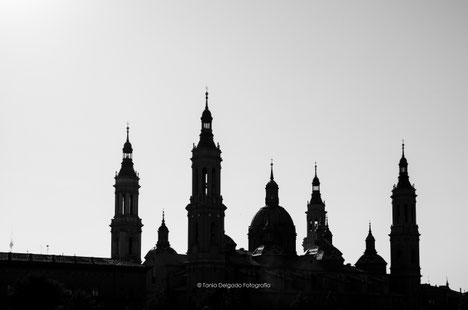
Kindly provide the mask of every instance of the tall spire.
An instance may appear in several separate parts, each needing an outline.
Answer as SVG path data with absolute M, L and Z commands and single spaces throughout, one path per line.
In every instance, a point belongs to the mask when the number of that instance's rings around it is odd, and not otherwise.
M 270 175 L 270 180 L 272 181 L 274 180 L 273 171 L 273 159 L 271 159 L 271 165 L 270 163 L 271 168 Z
M 315 177 L 317 177 L 317 162 L 315 162 Z
M 129 142 L 129 124 L 127 121 L 127 128 L 126 126 L 127 134 L 127 140 L 125 141 Z
M 111 258 L 118 259 L 130 262 L 141 263 L 141 228 L 143 225 L 138 215 L 139 203 L 138 205 L 139 187 L 139 177 L 134 168 L 133 158 L 132 160 L 133 150 L 129 138 L 129 125 L 127 122 L 126 129 L 126 139 L 123 148 L 123 156 L 120 171 L 115 177 L 115 213 L 111 223 Z
M 404 150 L 405 144 L 404 143 L 404 139 L 402 139 L 402 156 L 404 159 Z
M 369 228 L 368 235 L 365 241 L 366 241 L 366 247 L 365 254 L 375 254 L 377 253 L 375 247 L 375 239 L 372 234 L 371 226 L 371 222 L 369 220 Z
M 208 93 L 209 95 L 208 91 L 208 87 L 206 87 L 205 98 L 205 109 L 208 110 Z

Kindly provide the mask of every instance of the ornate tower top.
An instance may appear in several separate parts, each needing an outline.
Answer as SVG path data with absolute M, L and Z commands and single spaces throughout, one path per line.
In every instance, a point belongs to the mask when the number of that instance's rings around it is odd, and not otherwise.
M 375 239 L 372 234 L 371 226 L 371 222 L 369 220 L 369 228 L 368 235 L 365 241 L 366 241 L 366 245 L 365 254 L 371 255 L 375 255 L 377 253 L 375 247 Z
M 402 143 L 402 156 L 399 162 L 399 174 L 397 188 L 409 188 L 413 189 L 413 188 L 409 181 L 408 168 L 408 163 L 404 153 L 405 147 L 404 140 Z
M 115 177 L 115 214 L 111 224 L 111 258 L 118 259 L 130 262 L 141 263 L 141 228 L 143 225 L 138 215 L 139 206 L 138 202 L 139 190 L 139 178 L 133 166 L 133 161 L 132 157 L 133 151 L 129 138 L 129 127 L 127 123 L 126 132 L 126 140 L 123 147 L 123 157 L 120 171 Z
M 275 207 L 279 205 L 279 201 L 278 190 L 279 188 L 277 184 L 274 180 L 273 167 L 273 162 L 271 162 L 270 167 L 271 165 L 270 172 L 270 181 L 267 183 L 266 188 L 266 193 L 265 202 L 266 206 L 273 207 Z
M 126 141 L 122 150 L 123 152 L 123 158 L 120 171 L 119 172 L 117 177 L 137 177 L 137 174 L 133 167 L 133 149 L 131 144 L 129 140 L 129 127 L 127 123 L 126 131 L 127 129 Z
M 157 248 L 169 248 L 170 246 L 168 238 L 168 233 L 169 231 L 165 223 L 165 214 L 163 209 L 162 217 L 162 221 L 160 226 L 158 230 L 158 235 Z
M 198 147 L 216 148 L 215 144 L 213 140 L 212 125 L 212 121 L 213 119 L 210 111 L 208 107 L 208 91 L 206 91 L 205 94 L 205 108 L 202 114 L 201 119 L 201 127 L 200 140 L 198 144 Z
M 317 175 L 317 164 L 315 161 L 315 175 L 312 182 L 312 194 L 310 203 L 316 204 L 320 203 L 321 204 L 323 203 L 321 198 L 320 187 L 320 183 L 319 179 Z

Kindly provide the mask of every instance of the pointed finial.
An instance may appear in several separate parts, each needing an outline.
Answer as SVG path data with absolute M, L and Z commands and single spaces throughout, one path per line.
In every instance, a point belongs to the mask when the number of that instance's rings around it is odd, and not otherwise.
M 402 157 L 404 157 L 404 150 L 405 144 L 404 143 L 404 139 L 402 139 Z
M 206 85 L 206 89 L 205 96 L 206 104 L 205 109 L 208 109 L 208 88 Z
M 10 250 L 11 253 L 12 251 L 12 249 L 14 245 L 13 239 L 13 235 L 12 228 L 11 229 L 11 239 L 9 244 Z
M 165 212 L 163 208 L 162 215 L 162 224 L 165 224 Z
M 446 286 L 449 287 L 448 276 L 446 276 Z
M 127 128 L 126 126 L 127 136 L 127 142 L 129 142 L 129 124 L 127 121 Z
M 369 219 L 369 233 L 371 233 L 371 222 Z
M 274 179 L 273 174 L 273 159 L 271 159 L 271 164 L 270 165 L 271 167 L 270 180 L 273 180 Z
M 317 162 L 315 162 L 315 177 L 317 177 Z

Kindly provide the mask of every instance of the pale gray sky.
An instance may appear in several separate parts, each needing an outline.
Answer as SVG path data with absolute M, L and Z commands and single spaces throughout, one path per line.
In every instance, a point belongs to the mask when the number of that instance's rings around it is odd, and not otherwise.
M 3 164 L 0 175 L 0 251 L 7 251 L 12 229 L 16 252 L 45 252 L 47 243 L 54 254 L 110 257 L 110 221 L 113 216 L 113 176 L 120 166 L 126 122 L 130 122 L 135 165 L 141 176 L 140 215 L 144 223 L 142 257 L 156 242 L 163 207 L 166 211 L 166 222 L 170 230 L 170 243 L 181 254 L 187 249 L 186 209 L 190 194 L 190 160 L 192 143 L 197 142 L 206 84 L 209 88 L 215 140 L 220 142 L 223 153 L 222 192 L 226 206 L 226 232 L 242 247 L 247 247 L 247 232 L 251 219 L 264 202 L 264 187 L 268 180 L 270 158 L 274 158 L 276 180 L 280 188 L 280 204 L 287 209 L 296 224 L 298 253 L 305 234 L 305 206 L 310 197 L 314 162 L 318 161 L 318 169 L 335 244 L 343 253 L 347 263 L 354 264 L 363 252 L 369 219 L 372 223 L 377 249 L 390 265 L 388 236 L 391 223 L 391 190 L 397 179 L 401 140 L 405 138 L 410 177 L 417 190 L 417 214 L 421 235 L 421 264 L 423 281 L 443 285 L 447 276 L 452 288 L 468 289 L 467 211 L 468 149 L 467 145 L 468 125 L 468 2 L 462 1 L 157 1 L 75 1 L 0 0 L 0 160 Z

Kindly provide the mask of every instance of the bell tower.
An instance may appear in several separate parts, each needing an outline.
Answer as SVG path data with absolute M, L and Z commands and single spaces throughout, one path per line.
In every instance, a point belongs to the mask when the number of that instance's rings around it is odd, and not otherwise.
M 304 252 L 312 248 L 317 245 L 317 240 L 323 238 L 332 243 L 332 234 L 328 227 L 328 223 L 327 212 L 325 209 L 325 204 L 322 200 L 320 190 L 320 182 L 317 176 L 317 164 L 315 164 L 315 175 L 312 182 L 312 193 L 311 198 L 307 205 L 306 217 L 307 221 L 307 235 L 303 241 L 303 248 Z
M 398 184 L 392 189 L 392 223 L 390 236 L 391 254 L 391 285 L 394 291 L 412 295 L 418 290 L 420 283 L 420 276 L 419 241 L 420 236 L 416 219 L 416 196 L 414 186 L 410 184 L 408 173 L 408 163 L 404 153 L 404 142 L 402 145 L 402 156 L 399 163 L 399 171 Z
M 111 258 L 136 263 L 141 263 L 141 240 L 142 224 L 141 220 L 138 216 L 138 211 L 139 207 L 138 203 L 139 187 L 139 177 L 133 166 L 133 151 L 131 143 L 129 141 L 129 128 L 127 125 L 127 139 L 123 148 L 123 158 L 120 171 L 115 175 L 115 214 L 111 224 Z
M 213 118 L 208 107 L 208 92 L 205 92 L 205 108 L 202 114 L 200 139 L 197 146 L 192 148 L 192 193 L 189 204 L 185 207 L 188 212 L 188 261 L 189 285 L 199 282 L 211 282 L 215 283 L 224 279 L 224 253 L 223 249 L 224 233 L 224 219 L 226 207 L 222 204 L 221 187 L 221 149 L 213 142 L 212 122 Z

